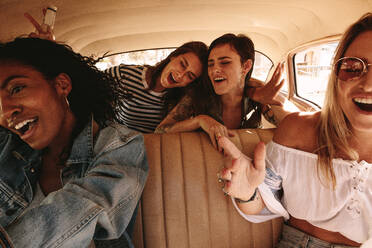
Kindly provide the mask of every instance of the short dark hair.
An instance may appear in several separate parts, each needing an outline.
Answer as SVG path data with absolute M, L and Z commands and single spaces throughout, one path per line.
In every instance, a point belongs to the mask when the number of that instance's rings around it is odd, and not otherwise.
M 44 77 L 48 81 L 53 79 L 61 73 L 65 73 L 71 78 L 72 84 L 72 89 L 67 98 L 70 104 L 70 107 L 77 120 L 77 128 L 82 128 L 90 120 L 90 116 L 93 114 L 94 118 L 100 126 L 105 126 L 108 120 L 116 120 L 115 107 L 118 102 L 117 98 L 119 93 L 116 85 L 119 85 L 111 76 L 97 69 L 95 65 L 96 61 L 92 57 L 87 57 L 73 51 L 71 47 L 48 40 L 35 38 L 17 38 L 9 43 L 0 44 L 0 61 L 7 61 L 16 62 L 33 68 L 41 73 Z
M 255 50 L 253 41 L 248 37 L 246 35 L 240 34 L 236 35 L 231 33 L 227 33 L 214 40 L 210 45 L 208 51 L 207 56 L 209 57 L 211 50 L 216 47 L 219 46 L 223 45 L 228 44 L 239 54 L 241 63 L 245 63 L 248 59 L 252 59 L 252 67 L 250 71 L 248 73 L 246 77 L 246 81 L 247 83 L 250 78 L 253 70 L 253 66 L 255 59 Z
M 196 85 L 197 89 L 191 92 L 191 97 L 193 100 L 193 108 L 196 115 L 203 114 L 207 114 L 223 124 L 222 115 L 222 102 L 220 97 L 215 92 L 207 72 L 205 69 L 202 78 L 202 82 L 200 85 Z M 228 44 L 239 54 L 240 58 L 241 64 L 245 63 L 248 59 L 252 59 L 252 69 L 246 74 L 245 83 L 244 94 L 246 94 L 249 80 L 252 74 L 255 55 L 254 45 L 251 39 L 242 34 L 236 35 L 231 33 L 227 33 L 217 38 L 210 44 L 207 55 L 209 56 L 213 48 L 223 45 Z M 250 99 L 249 100 L 249 104 L 255 111 L 254 113 L 246 123 L 249 123 L 249 128 L 258 127 L 261 123 L 261 112 L 262 108 L 261 104 Z

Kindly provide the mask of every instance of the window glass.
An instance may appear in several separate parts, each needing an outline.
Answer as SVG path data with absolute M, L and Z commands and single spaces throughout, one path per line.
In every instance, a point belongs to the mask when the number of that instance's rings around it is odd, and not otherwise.
M 267 56 L 260 52 L 256 51 L 255 52 L 255 61 L 252 74 L 252 77 L 260 80 L 265 82 L 272 67 L 273 67 L 273 63 Z
M 284 84 L 282 88 L 281 87 L 281 91 L 282 91 L 288 94 L 289 92 L 288 93 L 289 86 L 288 81 L 287 70 L 285 69 L 282 72 L 281 81 L 282 79 L 284 80 Z M 287 66 L 288 66 L 286 61 L 282 61 L 284 68 L 287 68 Z
M 96 65 L 99 69 L 104 70 L 110 67 L 115 66 L 121 64 L 149 65 L 154 65 L 167 57 L 176 48 L 165 48 L 163 49 L 153 49 L 137 51 L 128 52 L 117 54 L 107 56 L 100 60 Z M 272 61 L 265 55 L 261 53 L 256 51 L 255 57 L 255 61 L 254 70 L 251 76 L 262 81 L 265 81 L 271 68 L 273 65 Z
M 338 44 L 338 41 L 331 42 L 325 43 L 317 45 L 297 53 L 294 57 L 295 77 L 297 95 L 310 101 L 314 103 L 320 107 L 322 107 L 329 76 L 331 72 L 331 65 L 333 56 L 336 48 Z
M 114 66 L 121 64 L 134 65 L 154 65 L 167 57 L 175 48 L 165 48 L 161 49 L 153 49 L 137 51 L 126 52 L 118 54 L 109 55 L 105 57 L 99 62 L 95 65 L 100 69 L 103 70 L 108 68 Z

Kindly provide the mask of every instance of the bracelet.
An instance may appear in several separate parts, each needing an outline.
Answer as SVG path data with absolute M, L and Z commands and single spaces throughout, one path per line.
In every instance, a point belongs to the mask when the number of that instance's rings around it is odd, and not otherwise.
M 235 202 L 242 203 L 246 203 L 250 202 L 254 200 L 257 194 L 258 188 L 256 188 L 253 195 L 247 200 L 243 200 L 238 198 L 233 198 L 237 201 Z

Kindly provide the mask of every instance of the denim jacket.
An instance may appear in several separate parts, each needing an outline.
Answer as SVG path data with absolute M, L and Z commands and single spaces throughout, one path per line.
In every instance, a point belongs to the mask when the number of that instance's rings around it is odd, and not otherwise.
M 41 152 L 33 150 L 16 135 L 0 126 L 0 247 L 88 247 L 93 239 L 114 239 L 119 237 L 124 231 L 130 220 L 142 193 L 148 171 L 147 159 L 142 135 L 132 131 L 119 124 L 111 124 L 105 128 L 101 129 L 93 141 L 92 123 L 89 123 L 74 141 L 66 166 L 61 172 L 61 179 L 63 186 L 60 190 L 50 193 L 40 204 L 33 208 L 25 210 L 32 200 L 40 170 L 41 160 Z

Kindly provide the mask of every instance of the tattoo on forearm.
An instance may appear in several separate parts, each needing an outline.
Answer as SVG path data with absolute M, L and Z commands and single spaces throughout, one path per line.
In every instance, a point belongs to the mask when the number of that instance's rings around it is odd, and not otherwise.
M 172 124 L 168 124 L 166 125 L 162 125 L 157 127 L 154 133 L 162 134 L 163 133 L 167 133 L 167 131 L 174 125 Z
M 173 115 L 172 118 L 177 121 L 182 121 L 188 119 L 193 115 L 192 102 L 191 98 L 190 97 L 186 97 L 177 105 L 176 110 Z

